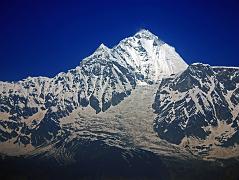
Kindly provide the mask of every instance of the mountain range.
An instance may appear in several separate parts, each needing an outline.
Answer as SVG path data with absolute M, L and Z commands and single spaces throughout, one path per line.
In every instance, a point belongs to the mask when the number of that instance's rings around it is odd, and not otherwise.
M 147 177 L 161 179 L 174 179 L 175 161 L 187 170 L 191 168 L 192 164 L 202 168 L 202 171 L 207 172 L 205 177 L 214 177 L 225 176 L 219 173 L 215 176 L 209 169 L 220 169 L 229 164 L 227 159 L 232 159 L 238 168 L 239 147 L 239 67 L 220 67 L 199 63 L 188 65 L 173 47 L 164 42 L 147 30 L 143 29 L 131 37 L 125 38 L 111 49 L 102 44 L 89 56 L 82 60 L 77 67 L 66 72 L 61 72 L 52 78 L 44 77 L 30 77 L 17 82 L 0 82 L 0 151 L 3 163 L 14 162 L 23 162 L 32 165 L 38 162 L 54 164 L 50 167 L 70 167 L 69 172 L 78 167 L 84 167 L 77 175 L 84 175 L 94 174 L 94 178 L 100 174 L 101 178 L 120 176 L 119 169 L 123 172 L 122 177 L 133 177 L 137 173 L 137 177 Z M 192 178 L 193 173 L 187 177 Z M 154 169 L 159 168 L 159 173 Z M 78 165 L 72 167 L 72 163 Z M 141 172 L 137 172 L 141 169 L 145 170 Z M 180 170 L 179 174 L 185 171 Z M 42 164 L 38 165 L 43 168 Z

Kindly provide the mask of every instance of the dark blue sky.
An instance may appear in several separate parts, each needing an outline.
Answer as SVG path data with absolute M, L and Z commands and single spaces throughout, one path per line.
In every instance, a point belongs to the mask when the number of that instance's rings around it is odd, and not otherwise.
M 1 0 L 0 5 L 0 57 L 1 63 L 0 80 L 19 80 L 28 76 L 39 76 L 39 75 L 52 77 L 59 72 L 65 71 L 78 65 L 83 58 L 91 54 L 97 47 L 102 42 L 109 47 L 116 45 L 121 39 L 132 35 L 142 28 L 148 29 L 169 44 L 175 47 L 177 51 L 185 60 L 189 64 L 193 62 L 199 61 L 213 65 L 239 66 L 239 5 L 236 0 L 214 1 L 201 0 L 196 1 L 188 0 L 174 0 L 157 1 L 147 0 L 87 1 L 80 0 L 76 1 L 66 0 L 68 1 L 22 0 Z

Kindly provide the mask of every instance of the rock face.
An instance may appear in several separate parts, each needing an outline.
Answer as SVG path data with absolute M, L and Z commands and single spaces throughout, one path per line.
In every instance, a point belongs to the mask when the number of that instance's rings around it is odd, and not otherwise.
M 158 133 L 159 137 L 175 144 L 189 145 L 195 143 L 199 148 L 211 148 L 214 146 L 230 147 L 239 142 L 238 128 L 239 112 L 239 68 L 221 67 L 213 67 L 203 64 L 197 63 L 191 65 L 183 72 L 173 77 L 163 79 L 157 92 L 153 107 L 158 115 L 154 123 L 154 130 Z
M 107 48 L 105 45 L 101 44 L 92 55 L 82 60 L 79 66 L 64 73 L 60 73 L 53 78 L 41 77 L 30 77 L 21 81 L 12 83 L 6 82 L 0 82 L 0 142 L 10 142 L 21 145 L 28 146 L 33 149 L 44 144 L 53 142 L 55 139 L 65 137 L 60 133 L 62 129 L 60 125 L 61 119 L 69 116 L 75 110 L 79 108 L 93 108 L 96 113 L 105 112 L 111 107 L 117 105 L 132 93 L 135 87 L 140 84 L 150 84 L 158 82 L 164 77 L 177 73 L 186 69 L 187 65 L 179 55 L 175 52 L 174 48 L 158 39 L 159 38 L 146 30 L 142 30 L 133 36 L 123 40 L 117 45 L 111 49 Z

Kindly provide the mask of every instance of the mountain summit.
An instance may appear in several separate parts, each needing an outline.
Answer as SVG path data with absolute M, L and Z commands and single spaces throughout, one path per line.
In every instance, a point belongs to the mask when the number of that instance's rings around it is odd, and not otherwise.
M 110 49 L 102 43 L 100 45 L 96 50 L 97 51 L 108 51 Z
M 157 39 L 159 38 L 148 30 L 146 29 L 142 29 L 140 30 L 136 33 L 135 33 L 134 37 L 141 38 L 156 39 Z
M 186 69 L 187 65 L 177 52 L 176 52 L 174 48 L 162 41 L 155 35 L 149 31 L 144 29 L 138 32 L 133 36 L 123 40 L 116 46 L 112 49 L 115 56 L 116 57 L 123 60 L 126 64 L 136 72 L 140 74 L 146 81 L 151 82 L 155 82 L 162 79 L 162 77 L 167 76 L 171 74 L 175 74 Z

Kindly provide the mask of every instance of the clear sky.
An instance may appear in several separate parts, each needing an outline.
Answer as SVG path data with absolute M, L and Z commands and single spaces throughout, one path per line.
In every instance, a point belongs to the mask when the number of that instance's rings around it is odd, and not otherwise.
M 78 65 L 83 58 L 89 55 L 102 43 L 111 48 L 124 38 L 132 35 L 142 28 L 149 30 L 167 43 L 175 47 L 177 51 L 185 60 L 189 64 L 197 61 L 214 65 L 239 66 L 239 2 L 236 0 L 227 0 L 223 1 L 217 0 L 199 0 L 195 1 L 191 0 L 167 0 L 163 1 L 157 0 L 120 0 L 102 1 L 78 0 L 74 1 L 70 0 L 65 1 L 57 0 L 0 0 L 0 59 L 1 63 L 0 76 L 0 80 L 8 81 L 19 80 L 28 76 L 45 76 L 52 77 L 58 73 L 73 68 Z

